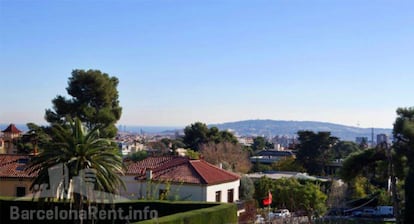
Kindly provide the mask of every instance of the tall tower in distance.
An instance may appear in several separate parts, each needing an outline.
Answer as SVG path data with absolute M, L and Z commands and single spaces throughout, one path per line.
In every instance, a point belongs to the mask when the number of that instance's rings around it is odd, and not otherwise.
M 377 138 L 377 144 L 388 143 L 388 135 L 384 134 L 379 134 L 375 137 Z
M 372 128 L 371 131 L 371 147 L 375 147 L 374 138 L 374 128 Z
M 16 154 L 17 152 L 17 150 L 14 143 L 16 142 L 14 141 L 20 137 L 22 132 L 13 124 L 10 124 L 7 128 L 2 131 L 3 132 L 3 136 L 0 147 L 0 153 L 7 154 Z

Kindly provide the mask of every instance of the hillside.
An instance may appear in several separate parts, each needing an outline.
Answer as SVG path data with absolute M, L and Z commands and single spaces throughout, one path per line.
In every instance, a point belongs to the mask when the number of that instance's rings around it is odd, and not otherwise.
M 305 121 L 294 121 L 272 120 L 246 120 L 244 121 L 230 122 L 218 124 L 212 124 L 208 126 L 215 126 L 222 130 L 226 130 L 230 129 L 235 131 L 237 135 L 246 136 L 262 136 L 289 135 L 291 136 L 296 134 L 298 130 L 324 131 L 328 131 L 332 133 L 332 135 L 338 137 L 342 140 L 348 140 L 355 141 L 355 137 L 367 137 L 371 141 L 371 136 L 372 128 L 363 128 L 348 126 L 325 122 Z M 393 129 L 374 128 L 374 137 L 375 139 L 377 134 L 386 134 L 391 136 Z
M 330 131 L 332 135 L 338 137 L 342 140 L 348 140 L 355 141 L 355 137 L 367 137 L 371 141 L 371 128 L 361 128 L 324 122 L 306 121 L 296 121 L 274 120 L 243 120 L 245 121 L 229 122 L 218 124 L 211 124 L 207 126 L 215 126 L 222 130 L 226 130 L 230 129 L 235 131 L 235 133 L 241 136 L 268 136 L 285 135 L 294 136 L 299 130 L 326 131 Z M 144 132 L 148 134 L 169 134 L 174 135 L 177 131 L 182 132 L 183 128 L 178 127 L 158 126 L 118 126 L 119 130 L 137 133 Z M 383 133 L 391 136 L 393 129 L 374 128 L 374 139 L 378 133 L 379 135 Z M 24 132 L 28 130 L 25 124 L 16 124 L 17 128 Z M 8 124 L 0 124 L 1 131 L 8 126 Z

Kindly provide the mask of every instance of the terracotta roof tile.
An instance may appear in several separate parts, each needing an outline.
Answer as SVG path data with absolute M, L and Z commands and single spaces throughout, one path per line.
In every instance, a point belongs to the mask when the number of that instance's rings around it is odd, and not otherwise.
M 241 177 L 237 175 L 228 171 L 219 168 L 203 160 L 190 160 L 191 165 L 208 184 L 215 184 L 228 182 L 237 180 Z
M 146 169 L 155 169 L 155 168 L 160 166 L 173 159 L 175 158 L 172 156 L 164 156 L 162 157 L 149 157 L 141 161 L 133 163 L 127 166 L 127 170 L 126 174 L 129 175 L 134 175 L 145 174 Z
M 29 160 L 30 160 L 30 156 L 24 155 L 4 154 L 0 154 L 0 178 L 32 178 L 38 175 L 35 172 L 30 174 L 30 170 L 26 170 L 26 165 Z
M 237 180 L 241 177 L 237 175 L 219 168 L 202 160 L 191 160 L 185 157 L 152 157 L 129 166 L 127 171 L 136 171 L 137 176 L 136 179 L 141 180 L 146 180 L 146 169 L 152 169 L 152 179 L 158 181 L 169 181 L 196 184 L 208 184 L 206 185 L 224 183 Z M 164 161 L 158 165 L 149 162 L 153 162 L 158 161 Z

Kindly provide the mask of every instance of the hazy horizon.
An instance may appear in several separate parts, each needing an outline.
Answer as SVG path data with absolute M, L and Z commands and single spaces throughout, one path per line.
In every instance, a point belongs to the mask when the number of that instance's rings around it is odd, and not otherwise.
M 333 122 L 321 121 L 299 120 L 291 120 L 269 119 L 246 119 L 248 120 L 243 120 L 227 121 L 215 123 L 208 123 L 201 121 L 195 121 L 188 124 L 178 125 L 152 125 L 130 124 L 122 124 L 118 122 L 116 125 L 117 127 L 118 128 L 122 126 L 138 128 L 140 127 L 144 128 L 148 128 L 165 129 L 165 130 L 172 129 L 176 129 L 183 128 L 196 122 L 200 122 L 204 123 L 209 126 L 214 125 L 218 125 L 226 123 L 230 123 L 246 121 L 258 121 L 256 120 L 264 121 L 268 120 L 272 121 L 305 122 L 316 122 L 327 123 L 345 126 L 360 128 L 367 129 L 371 128 L 380 129 L 391 129 L 394 127 L 379 127 L 373 126 L 369 127 L 365 127 L 354 125 L 350 125 Z M 38 125 L 46 126 L 50 124 L 46 122 L 41 123 L 29 122 L 20 123 L 12 122 L 1 122 L 0 125 L 0 129 L 6 127 L 10 124 L 14 124 L 20 126 L 26 126 L 27 123 L 34 123 Z

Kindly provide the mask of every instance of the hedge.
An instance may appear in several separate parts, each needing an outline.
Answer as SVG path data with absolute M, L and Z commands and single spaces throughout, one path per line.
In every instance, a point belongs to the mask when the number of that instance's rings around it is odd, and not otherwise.
M 116 211 L 120 210 L 124 211 L 123 215 L 137 212 L 137 216 L 132 216 L 131 222 L 142 223 L 219 223 L 237 223 L 236 209 L 236 205 L 232 204 L 225 204 L 201 202 L 194 202 L 184 201 L 180 202 L 136 200 L 134 201 L 120 202 L 113 204 L 94 204 L 96 213 L 99 223 L 125 223 L 126 220 L 119 219 L 114 222 L 107 215 L 105 219 L 100 220 L 97 214 L 102 213 L 108 215 L 116 215 Z M 23 210 L 40 211 L 59 211 L 52 214 L 59 214 L 61 210 L 66 213 L 71 210 L 69 202 L 43 202 L 27 200 L 25 201 L 8 198 L 0 197 L 0 211 L 1 223 L 39 223 L 43 224 L 50 223 L 72 223 L 76 220 L 71 220 L 60 218 L 57 220 L 54 218 L 48 220 L 43 213 L 43 220 L 36 219 L 36 214 L 28 220 L 23 218 Z M 153 218 L 152 212 L 156 212 L 157 218 L 150 220 L 147 219 Z M 20 216 L 16 221 L 10 218 Z M 13 213 L 12 209 L 19 210 L 19 212 Z M 146 222 L 140 220 L 148 220 Z
M 232 223 L 237 223 L 237 206 L 234 204 L 221 204 L 212 207 L 184 212 L 162 217 L 158 219 L 148 220 L 135 223 L 138 224 L 151 224 L 155 223 L 170 224 L 209 224 Z

